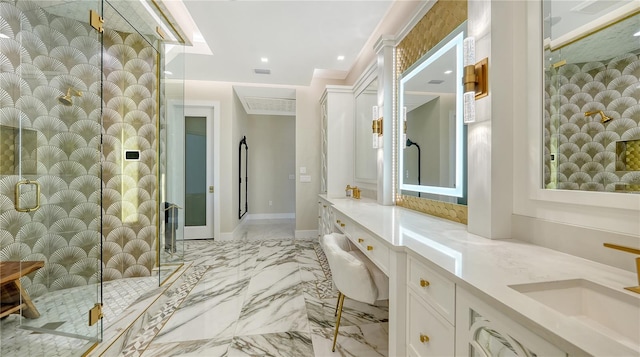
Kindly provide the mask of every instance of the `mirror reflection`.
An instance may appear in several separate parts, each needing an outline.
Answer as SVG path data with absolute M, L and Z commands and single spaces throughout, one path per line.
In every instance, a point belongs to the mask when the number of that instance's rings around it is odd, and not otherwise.
M 359 181 L 375 183 L 377 179 L 377 169 L 376 158 L 377 150 L 372 149 L 371 144 L 371 130 L 372 110 L 373 106 L 377 105 L 377 78 L 373 78 L 366 86 L 363 90 L 356 94 L 355 103 L 355 131 L 356 135 L 355 154 L 355 179 Z
M 459 31 L 446 39 L 403 75 L 400 81 L 400 120 L 405 120 L 399 127 L 400 132 L 399 179 L 402 194 L 412 195 L 451 202 L 458 202 L 458 198 L 464 197 L 464 156 L 464 127 L 462 123 L 462 90 L 461 86 L 463 33 Z
M 547 39 L 545 50 L 545 91 L 543 127 L 543 187 L 549 189 L 635 193 L 640 192 L 640 166 L 637 159 L 640 148 L 640 107 L 638 103 L 640 83 L 638 79 L 640 74 L 640 43 L 638 36 L 640 15 L 635 14 L 592 33 L 568 31 L 580 24 L 582 30 L 589 31 L 603 26 L 611 12 L 622 6 L 625 2 L 613 1 L 592 14 L 583 14 L 570 11 L 557 1 L 545 1 L 543 5 L 544 33 Z

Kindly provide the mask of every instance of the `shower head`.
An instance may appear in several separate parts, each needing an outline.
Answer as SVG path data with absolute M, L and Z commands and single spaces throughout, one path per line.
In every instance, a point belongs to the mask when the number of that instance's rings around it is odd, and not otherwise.
M 584 113 L 585 116 L 589 116 L 597 114 L 600 114 L 601 118 L 601 123 L 605 123 L 611 120 L 612 120 L 612 118 L 605 115 L 603 111 L 599 110 L 594 110 L 596 111 L 589 111 Z
M 71 87 L 67 90 L 66 94 L 61 96 L 57 98 L 60 103 L 66 106 L 71 106 L 72 104 L 72 97 L 75 96 L 81 97 L 83 93 Z

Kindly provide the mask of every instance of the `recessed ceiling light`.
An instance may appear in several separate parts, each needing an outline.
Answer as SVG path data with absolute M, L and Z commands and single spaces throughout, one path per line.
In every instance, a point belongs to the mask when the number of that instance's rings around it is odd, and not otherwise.
M 269 61 L 267 57 L 261 57 L 261 62 L 266 63 Z
M 170 71 L 164 71 L 164 74 L 168 75 L 172 75 L 174 74 Z
M 640 31 L 639 31 L 633 34 L 635 35 L 632 36 L 639 37 L 640 35 Z
M 445 74 L 450 74 L 454 71 L 450 70 L 448 70 L 443 73 Z
M 340 54 L 337 58 L 338 61 L 343 61 L 345 58 L 345 56 L 341 55 Z

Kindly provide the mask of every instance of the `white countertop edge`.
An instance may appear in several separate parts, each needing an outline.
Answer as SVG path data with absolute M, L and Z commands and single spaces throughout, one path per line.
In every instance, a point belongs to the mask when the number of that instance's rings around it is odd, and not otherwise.
M 515 240 L 492 240 L 468 233 L 464 225 L 396 206 L 382 206 L 369 199 L 331 198 L 319 195 L 336 209 L 383 240 L 396 251 L 403 251 L 426 260 L 458 285 L 473 293 L 514 320 L 570 354 L 589 354 L 597 356 L 626 356 L 635 355 L 640 356 L 640 352 L 593 330 L 574 319 L 568 317 L 512 289 L 510 285 L 573 279 L 584 279 L 625 293 L 635 297 L 636 294 L 626 291 L 624 287 L 637 285 L 636 275 L 631 272 L 539 246 Z M 465 269 L 464 264 L 475 265 L 475 269 Z M 451 263 L 454 259 L 463 262 L 457 266 Z

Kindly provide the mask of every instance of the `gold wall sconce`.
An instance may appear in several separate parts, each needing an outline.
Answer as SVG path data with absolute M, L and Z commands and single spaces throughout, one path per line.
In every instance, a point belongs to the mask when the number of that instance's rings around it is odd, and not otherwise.
M 468 123 L 475 122 L 475 100 L 488 96 L 489 87 L 488 86 L 488 57 L 476 63 L 475 56 L 475 37 L 467 37 L 463 42 L 464 71 L 463 72 L 464 123 Z
M 382 148 L 383 130 L 383 117 L 378 114 L 382 112 L 382 107 L 373 106 L 372 111 L 372 148 L 376 149 L 378 148 Z

